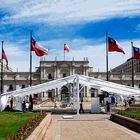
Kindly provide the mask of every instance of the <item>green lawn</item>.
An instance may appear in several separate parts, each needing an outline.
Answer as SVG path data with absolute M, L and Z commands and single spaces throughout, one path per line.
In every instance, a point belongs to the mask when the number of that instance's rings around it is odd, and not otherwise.
M 0 112 L 0 140 L 4 140 L 4 138 L 9 136 L 11 133 L 16 134 L 16 133 L 19 128 L 19 126 L 23 126 L 27 120 L 29 120 L 30 117 L 35 116 L 36 113 L 24 113 L 20 112 L 22 113 L 18 112 L 20 113 L 12 112 Z
M 128 115 L 132 115 L 139 116 L 140 118 L 140 110 L 133 110 L 129 111 L 125 111 L 125 114 Z
M 139 120 L 140 120 L 140 110 L 130 110 L 126 111 L 124 111 L 120 114 L 130 117 L 135 118 Z

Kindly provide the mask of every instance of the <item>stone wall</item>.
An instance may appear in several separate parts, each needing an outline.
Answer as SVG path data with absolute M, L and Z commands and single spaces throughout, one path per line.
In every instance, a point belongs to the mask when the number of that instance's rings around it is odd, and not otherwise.
M 122 125 L 136 132 L 140 133 L 140 121 L 126 117 L 121 115 L 115 114 L 111 114 L 110 119 L 112 121 Z

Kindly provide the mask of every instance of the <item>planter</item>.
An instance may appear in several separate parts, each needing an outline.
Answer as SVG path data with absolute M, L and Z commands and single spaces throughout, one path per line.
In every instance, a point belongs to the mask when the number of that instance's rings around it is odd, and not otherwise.
M 127 117 L 117 114 L 111 114 L 110 119 L 112 121 L 122 125 L 136 132 L 140 133 L 140 121 Z
M 26 140 L 42 140 L 52 120 L 51 115 L 52 114 L 48 114 L 36 128 Z

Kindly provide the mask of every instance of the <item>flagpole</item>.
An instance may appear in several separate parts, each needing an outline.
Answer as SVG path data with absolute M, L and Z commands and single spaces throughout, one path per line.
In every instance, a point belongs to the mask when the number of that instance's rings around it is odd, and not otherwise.
M 133 53 L 133 47 L 132 49 L 133 45 L 133 42 L 131 42 L 132 54 L 132 87 L 134 87 L 134 66 Z
M 1 50 L 1 94 L 3 94 L 3 63 L 2 52 Z M 2 41 L 2 49 L 3 51 L 3 45 L 4 41 Z
M 108 32 L 106 32 L 106 80 L 109 81 L 108 74 Z
M 64 62 L 65 60 L 65 49 L 64 51 Z
M 32 51 L 31 47 L 32 43 L 32 29 L 30 32 L 30 86 L 32 86 Z

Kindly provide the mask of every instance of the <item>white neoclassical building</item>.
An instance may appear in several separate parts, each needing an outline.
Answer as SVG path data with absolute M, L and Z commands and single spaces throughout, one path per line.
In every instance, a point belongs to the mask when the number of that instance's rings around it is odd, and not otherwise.
M 94 72 L 92 67 L 89 66 L 89 62 L 88 60 L 84 60 L 82 61 L 40 61 L 40 65 L 36 70 L 36 71 L 32 73 L 32 85 L 36 85 L 39 84 L 53 80 L 69 76 L 74 74 L 78 74 L 97 78 L 101 79 L 106 80 L 106 73 L 104 72 Z M 3 88 L 5 93 L 6 92 L 11 91 L 27 87 L 29 87 L 30 83 L 30 76 L 29 72 L 14 72 L 10 71 L 8 72 L 4 72 Z M 52 90 L 38 94 L 34 95 L 42 98 L 51 98 L 55 96 L 56 96 L 61 100 L 66 99 L 69 94 L 70 94 L 71 88 L 72 87 L 71 83 L 69 83 L 63 87 L 55 88 Z M 120 72 L 109 72 L 109 80 L 113 82 L 130 86 L 132 85 L 131 79 L 132 79 L 131 73 L 123 72 L 118 71 Z M 96 94 L 96 90 L 88 87 L 84 86 L 81 93 L 84 98 L 84 100 L 89 100 L 91 96 L 95 96 Z M 140 74 L 137 72 L 134 77 L 135 81 L 135 87 L 140 88 Z

